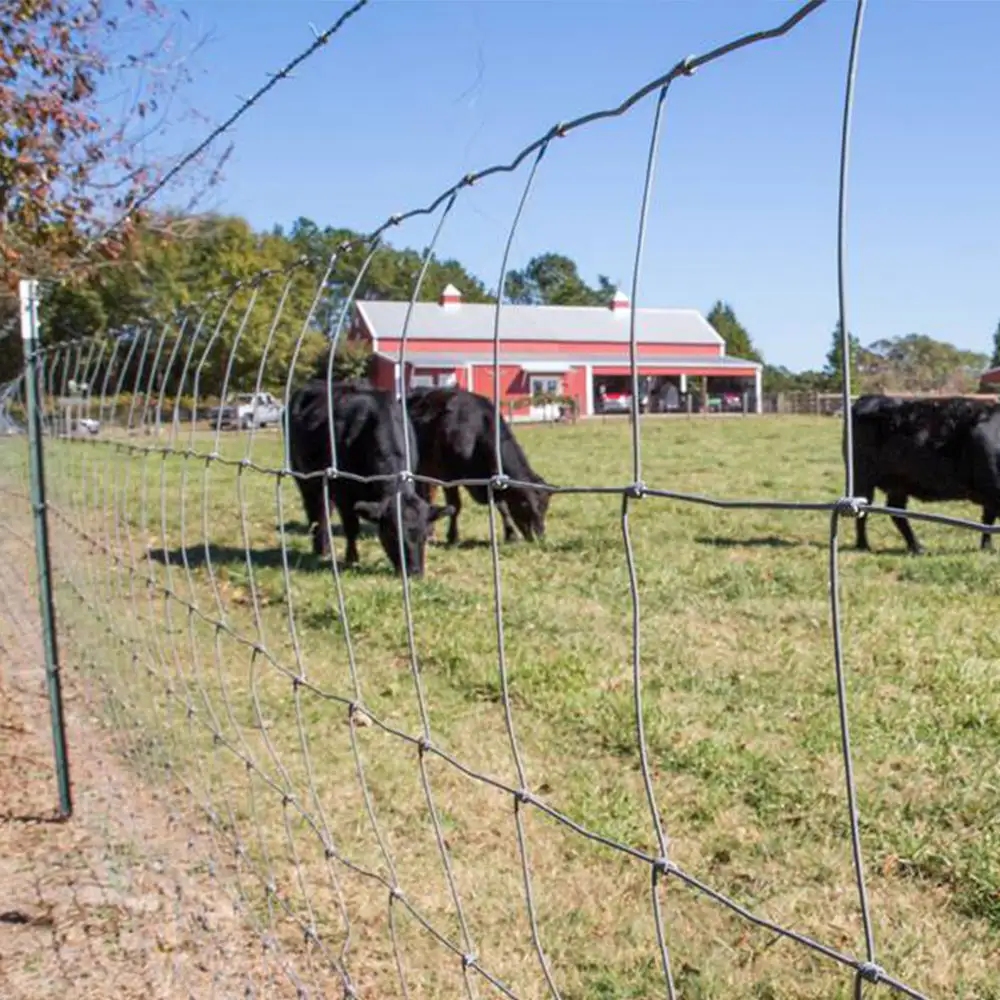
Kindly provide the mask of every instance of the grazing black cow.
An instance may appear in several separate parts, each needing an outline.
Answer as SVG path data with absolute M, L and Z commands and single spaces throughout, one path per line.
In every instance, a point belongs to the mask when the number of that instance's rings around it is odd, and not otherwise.
M 905 510 L 909 496 L 926 502 L 964 500 L 982 506 L 984 526 L 993 525 L 1000 511 L 1000 406 L 960 397 L 916 400 L 905 400 L 879 395 L 861 396 L 852 407 L 856 492 L 872 503 L 876 487 L 887 494 L 888 506 Z M 892 518 L 912 555 L 923 552 L 909 521 L 896 515 Z M 865 518 L 857 519 L 857 548 L 869 551 Z M 981 549 L 992 549 L 991 534 L 982 534 Z
M 340 383 L 327 384 L 326 379 L 313 379 L 294 393 L 289 403 L 287 422 L 291 470 L 300 473 L 316 473 L 332 468 L 328 400 L 333 400 L 333 434 L 338 470 L 361 476 L 389 475 L 394 477 L 406 469 L 401 407 L 390 392 Z M 356 542 L 360 531 L 359 516 L 376 525 L 381 545 L 397 573 L 401 572 L 394 478 L 364 483 L 345 478 L 297 478 L 307 518 L 312 528 L 314 553 L 324 555 L 328 550 L 327 504 L 323 496 L 324 482 L 329 482 L 329 495 L 340 516 L 346 539 L 346 564 L 352 565 L 359 561 Z M 423 573 L 428 526 L 440 516 L 452 513 L 450 508 L 430 506 L 409 482 L 402 488 L 403 551 L 407 573 L 415 577 Z M 411 458 L 415 463 L 417 455 L 416 442 L 410 429 Z
M 493 402 L 482 396 L 462 388 L 413 389 L 407 396 L 408 416 L 417 436 L 419 456 L 417 474 L 445 481 L 459 479 L 487 479 L 497 472 L 494 412 Z M 511 542 L 517 539 L 515 525 L 527 541 L 544 537 L 546 515 L 551 495 L 546 491 L 512 485 L 494 495 L 503 523 L 505 541 Z M 545 485 L 545 481 L 535 473 L 505 420 L 500 416 L 500 442 L 503 473 L 511 479 Z M 461 509 L 459 487 L 448 486 L 445 490 L 448 506 L 453 509 L 447 536 L 448 545 L 458 542 L 457 520 Z M 467 486 L 467 490 L 477 503 L 488 504 L 488 491 L 485 486 Z M 431 498 L 431 486 L 421 482 L 418 486 L 426 500 Z

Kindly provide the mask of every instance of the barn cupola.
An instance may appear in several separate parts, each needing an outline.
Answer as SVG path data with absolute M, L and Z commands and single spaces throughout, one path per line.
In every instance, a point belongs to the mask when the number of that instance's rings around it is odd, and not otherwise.
M 453 284 L 449 283 L 442 292 L 439 301 L 441 307 L 447 309 L 457 309 L 461 306 L 462 297 L 460 292 Z
M 608 306 L 613 313 L 623 315 L 628 313 L 630 306 L 630 299 L 619 289 L 616 290 Z

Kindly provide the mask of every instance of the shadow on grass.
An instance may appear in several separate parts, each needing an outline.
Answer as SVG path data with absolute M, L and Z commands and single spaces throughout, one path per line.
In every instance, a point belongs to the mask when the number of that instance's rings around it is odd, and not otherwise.
M 816 540 L 790 540 L 775 536 L 763 536 L 744 538 L 731 538 L 715 536 L 699 536 L 693 540 L 698 544 L 724 549 L 747 548 L 762 548 L 785 549 L 807 548 L 827 550 L 829 546 L 827 542 Z M 866 550 L 859 550 L 852 540 L 840 543 L 839 554 L 862 559 L 874 560 L 884 558 L 921 561 L 934 556 L 952 556 L 965 554 L 965 550 L 953 549 L 923 549 L 919 554 L 911 554 L 904 545 L 888 546 Z
M 498 546 L 501 553 L 510 553 L 523 550 L 529 552 L 579 553 L 587 548 L 586 540 L 576 538 L 553 541 L 546 540 L 528 542 L 520 536 L 513 541 L 499 541 Z M 441 549 L 468 550 L 489 550 L 491 546 L 489 539 L 475 538 L 460 539 L 456 545 L 448 545 L 444 538 L 429 539 L 429 544 Z
M 193 570 L 203 568 L 210 562 L 213 568 L 224 567 L 245 570 L 247 561 L 247 551 L 241 547 L 209 544 L 207 555 L 203 544 L 169 551 L 164 555 L 163 551 L 151 549 L 148 554 L 155 561 L 165 565 L 169 562 L 172 567 L 181 567 L 186 563 Z M 304 573 L 329 572 L 331 568 L 329 556 L 318 556 L 310 552 L 289 549 L 286 556 L 291 573 Z M 251 565 L 256 569 L 281 569 L 284 564 L 281 546 L 263 548 L 252 548 L 249 553 Z M 349 568 L 338 556 L 338 567 L 342 572 L 365 576 L 390 576 L 394 573 L 376 543 L 381 558 L 378 564 L 363 563 Z
M 720 548 L 754 548 L 763 547 L 781 549 L 809 547 L 815 548 L 826 547 L 815 541 L 790 540 L 775 536 L 762 536 L 746 538 L 732 538 L 717 536 L 698 536 L 693 540 L 698 544 Z
M 308 523 L 293 520 L 285 522 L 284 527 L 285 534 L 293 535 L 306 536 L 310 534 Z M 333 534 L 336 536 L 342 535 L 342 527 L 338 522 L 332 525 Z M 276 523 L 275 528 L 276 532 L 281 530 L 281 525 Z

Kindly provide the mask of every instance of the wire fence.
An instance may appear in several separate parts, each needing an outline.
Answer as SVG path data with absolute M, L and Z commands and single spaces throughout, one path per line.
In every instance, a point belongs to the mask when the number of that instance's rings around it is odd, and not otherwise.
M 643 870 L 661 991 L 679 996 L 677 955 L 686 947 L 674 934 L 665 895 L 675 885 L 849 975 L 856 998 L 871 983 L 917 999 L 926 995 L 880 964 L 862 851 L 841 628 L 838 541 L 842 520 L 885 513 L 994 533 L 971 520 L 877 506 L 854 496 L 850 421 L 844 421 L 844 495 L 810 501 L 708 497 L 648 482 L 639 407 L 636 311 L 631 312 L 629 349 L 632 383 L 628 481 L 539 485 L 512 475 L 501 463 L 486 477 L 446 480 L 422 475 L 407 435 L 402 467 L 382 475 L 359 474 L 338 451 L 331 417 L 327 432 L 331 466 L 311 473 L 295 470 L 283 417 L 275 434 L 252 417 L 244 436 L 225 435 L 223 407 L 206 415 L 204 386 L 221 375 L 220 401 L 236 389 L 261 393 L 282 373 L 286 414 L 296 385 L 325 358 L 328 382 L 334 357 L 315 352 L 316 311 L 333 296 L 329 280 L 339 256 L 362 245 L 366 255 L 336 322 L 332 344 L 343 338 L 361 282 L 389 229 L 416 215 L 437 217 L 401 332 L 398 364 L 405 371 L 411 317 L 437 244 L 456 203 L 488 176 L 528 166 L 521 198 L 509 230 L 497 287 L 503 290 L 513 241 L 549 144 L 602 120 L 634 112 L 651 97 L 653 114 L 637 232 L 630 302 L 638 305 L 648 216 L 667 100 L 676 81 L 738 50 L 783 37 L 824 4 L 811 0 L 782 23 L 681 61 L 618 105 L 553 127 L 506 163 L 467 175 L 424 207 L 392 216 L 358 244 L 344 243 L 328 262 L 301 261 L 228 284 L 202 306 L 119 336 L 46 345 L 35 351 L 46 464 L 53 470 L 47 506 L 64 657 L 109 717 L 127 758 L 150 782 L 182 790 L 210 831 L 210 870 L 250 922 L 289 990 L 298 995 L 383 995 L 390 970 L 402 995 L 569 996 L 558 929 L 571 915 L 543 910 L 537 882 L 565 861 L 533 858 L 533 825 L 539 818 L 590 848 Z M 724 510 L 812 512 L 828 517 L 828 583 L 843 790 L 863 948 L 860 954 L 771 919 L 672 856 L 670 808 L 646 734 L 642 592 L 632 531 L 638 509 L 666 500 Z M 494 517 L 515 489 L 620 498 L 621 541 L 629 579 L 631 724 L 649 825 L 632 839 L 575 818 L 554 793 L 529 779 L 522 713 L 512 692 L 505 608 L 506 569 Z M 454 751 L 450 719 L 433 715 L 418 623 L 434 593 L 434 567 L 416 584 L 405 557 L 404 500 L 415 485 L 479 487 L 487 492 L 495 689 L 507 754 L 477 761 Z M 450 833 L 457 802 L 465 797 L 489 824 L 513 823 L 519 904 L 531 944 L 500 972 L 469 914 L 489 905 L 470 876 L 490 861 L 468 854 Z M 379 572 L 347 571 L 337 560 L 330 491 L 342 483 L 385 483 L 394 500 L 401 572 L 395 592 L 402 609 L 401 628 L 384 597 L 391 589 Z M 18 430 L 28 415 L 25 379 L 2 389 L 0 409 L 11 432 L 0 449 L 3 533 L 28 556 L 29 476 Z M 865 0 L 858 0 L 847 74 L 841 152 L 838 264 L 846 413 L 851 399 L 845 267 L 850 121 Z M 289 516 L 296 488 L 319 481 L 330 548 L 321 574 L 295 539 L 305 528 Z M 500 457 L 504 306 L 499 295 L 493 329 L 494 445 Z M 241 341 L 264 330 L 264 347 L 255 371 L 241 371 Z M 399 696 L 399 668 L 408 671 L 412 697 Z M 399 399 L 404 423 L 410 420 L 405 392 Z M 419 794 L 403 793 L 415 776 Z

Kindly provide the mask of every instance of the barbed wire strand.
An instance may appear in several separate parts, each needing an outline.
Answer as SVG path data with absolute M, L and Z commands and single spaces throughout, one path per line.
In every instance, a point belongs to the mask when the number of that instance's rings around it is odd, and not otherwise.
M 289 78 L 295 69 L 328 43 L 353 17 L 369 4 L 370 0 L 358 0 L 345 11 L 324 32 L 314 34 L 314 41 L 275 73 L 269 74 L 269 79 L 240 104 L 235 111 L 175 164 L 159 179 L 129 204 L 128 208 L 87 242 L 78 257 L 83 258 L 125 224 L 135 213 L 149 202 L 220 137 L 226 133 L 271 90 L 281 81 Z

